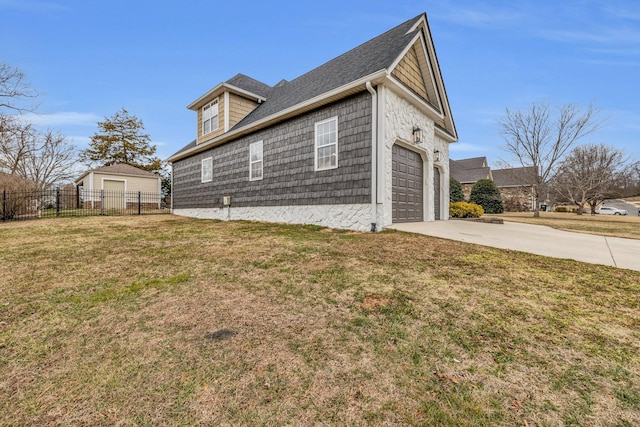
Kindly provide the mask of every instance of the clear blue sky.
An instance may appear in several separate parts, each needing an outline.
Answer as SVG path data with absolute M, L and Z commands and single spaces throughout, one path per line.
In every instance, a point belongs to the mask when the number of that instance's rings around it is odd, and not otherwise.
M 208 0 L 175 1 L 89 0 L 0 0 L 0 60 L 25 71 L 33 87 L 41 92 L 40 125 L 61 131 L 82 148 L 97 130 L 96 122 L 124 107 L 142 120 L 164 159 L 195 138 L 196 116 L 186 106 L 211 88 L 240 72 L 272 85 L 284 78 L 289 80 L 421 13 L 426 11 L 460 140 L 451 146 L 452 159 L 486 156 L 491 164 L 506 156 L 497 123 L 506 108 L 525 108 L 533 102 L 546 101 L 553 105 L 576 103 L 585 107 L 592 100 L 607 118 L 606 126 L 583 142 L 602 142 L 620 148 L 640 160 L 640 0 L 465 0 L 415 1 L 329 0 L 321 2 L 285 1 L 241 1 L 227 2 Z

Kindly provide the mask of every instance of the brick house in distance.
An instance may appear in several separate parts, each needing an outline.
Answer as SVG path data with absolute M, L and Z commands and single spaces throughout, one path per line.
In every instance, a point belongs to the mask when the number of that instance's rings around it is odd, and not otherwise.
M 488 165 L 486 157 L 477 157 L 466 159 L 456 160 L 450 159 L 450 176 L 460 182 L 462 186 L 465 199 L 468 200 L 473 186 L 478 180 L 485 179 L 489 179 L 493 180 L 500 192 L 505 206 L 505 211 L 533 211 L 533 185 L 535 173 L 532 167 L 524 167 L 500 169 L 491 169 Z
M 533 183 L 535 178 L 533 167 L 528 167 L 522 167 L 492 170 L 492 177 L 502 196 L 506 211 L 534 211 Z
M 188 108 L 197 113 L 196 139 L 168 159 L 173 168 L 172 210 L 175 214 L 205 218 L 255 220 L 315 224 L 337 228 L 378 231 L 396 222 L 448 220 L 449 176 L 449 143 L 456 141 L 457 136 L 426 15 L 421 14 L 293 80 L 270 86 L 241 74 L 221 83 L 191 103 Z
M 456 179 L 462 186 L 465 199 L 468 200 L 473 186 L 478 180 L 485 179 L 492 179 L 491 170 L 487 163 L 486 156 L 459 160 L 449 159 L 450 171 L 450 176 Z

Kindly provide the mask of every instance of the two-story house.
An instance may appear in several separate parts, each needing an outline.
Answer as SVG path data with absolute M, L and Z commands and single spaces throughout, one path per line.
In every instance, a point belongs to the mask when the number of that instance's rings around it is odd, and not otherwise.
M 242 219 L 311 224 L 359 230 L 379 230 L 396 222 L 444 220 L 448 218 L 449 151 L 448 144 L 458 139 L 426 16 L 421 14 L 293 80 L 270 86 L 240 74 L 216 86 L 187 106 L 197 113 L 197 138 L 168 159 L 173 167 L 172 209 L 175 214 L 205 218 Z

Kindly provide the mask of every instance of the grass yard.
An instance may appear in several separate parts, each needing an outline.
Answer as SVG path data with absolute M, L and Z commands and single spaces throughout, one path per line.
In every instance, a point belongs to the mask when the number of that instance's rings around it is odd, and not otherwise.
M 241 222 L 219 222 L 167 216 L 89 217 L 0 224 L 0 425 L 270 425 L 583 426 L 636 426 L 640 416 L 640 272 L 543 257 L 396 232 L 354 233 L 313 227 Z
M 640 239 L 640 217 L 629 215 L 625 216 L 609 215 L 591 215 L 587 213 L 580 215 L 572 213 L 540 212 L 540 217 L 534 218 L 532 212 L 522 212 L 520 213 L 508 212 L 501 214 L 485 215 L 489 217 L 497 217 L 502 218 L 506 221 L 521 222 L 532 224 L 543 225 L 562 230 L 625 238 Z

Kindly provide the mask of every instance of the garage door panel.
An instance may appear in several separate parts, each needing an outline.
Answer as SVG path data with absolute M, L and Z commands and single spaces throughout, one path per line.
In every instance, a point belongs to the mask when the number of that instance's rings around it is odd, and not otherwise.
M 124 181 L 112 180 L 106 180 L 106 178 L 103 182 L 104 197 L 103 201 L 105 209 L 124 209 L 125 205 L 124 197 L 125 185 Z
M 393 203 L 392 214 L 392 219 L 394 223 L 403 222 L 414 222 L 423 220 L 423 168 L 422 157 L 418 153 L 397 145 L 394 145 L 392 149 L 392 199 Z

